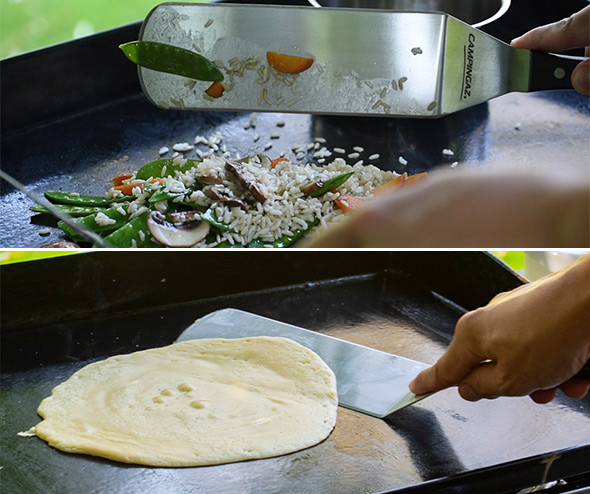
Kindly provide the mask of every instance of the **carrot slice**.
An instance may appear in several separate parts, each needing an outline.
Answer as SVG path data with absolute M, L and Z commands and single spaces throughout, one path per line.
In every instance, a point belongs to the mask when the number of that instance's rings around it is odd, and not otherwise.
M 404 183 L 404 185 L 421 181 L 427 178 L 428 177 L 428 173 L 427 172 L 423 172 L 408 177 Z
M 274 168 L 281 162 L 284 161 L 289 161 L 289 159 L 285 157 L 279 157 L 272 160 L 271 161 L 271 168 L 275 169 Z
M 429 173 L 423 172 L 415 175 L 409 176 L 404 172 L 403 174 L 384 184 L 374 189 L 373 194 L 378 195 L 390 190 L 403 187 L 410 184 L 418 182 L 427 178 Z
M 129 173 L 121 173 L 117 175 L 112 179 L 112 181 L 113 185 L 117 186 L 122 185 L 123 181 L 132 178 L 133 175 Z
M 131 183 L 119 185 L 114 187 L 115 189 L 120 191 L 126 196 L 130 196 L 134 195 L 132 190 L 136 187 L 140 187 L 143 191 L 143 184 L 136 182 L 135 183 Z
M 343 194 L 334 200 L 334 205 L 344 212 L 348 213 L 357 209 L 364 204 L 363 200 L 347 194 Z
M 269 65 L 278 71 L 284 73 L 298 74 L 310 68 L 314 61 L 313 59 L 283 54 L 269 51 L 267 54 L 267 58 Z
M 206 94 L 213 98 L 218 98 L 222 96 L 225 90 L 225 88 L 221 82 L 216 81 L 211 84 L 211 85 L 205 92 L 207 93 Z

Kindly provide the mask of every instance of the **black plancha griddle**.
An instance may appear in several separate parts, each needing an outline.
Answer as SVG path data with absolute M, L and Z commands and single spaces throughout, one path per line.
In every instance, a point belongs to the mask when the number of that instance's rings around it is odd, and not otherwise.
M 507 164 L 514 169 L 562 173 L 565 167 L 587 167 L 587 158 L 590 154 L 590 106 L 588 98 L 571 91 L 507 95 L 482 105 L 436 120 L 324 116 L 266 113 L 259 114 L 256 128 L 244 129 L 250 123 L 251 113 L 167 111 L 153 107 L 141 93 L 135 66 L 127 61 L 118 48 L 119 44 L 138 38 L 140 22 L 106 32 L 1 61 L 1 156 L 3 169 L 39 194 L 50 189 L 101 195 L 108 189 L 111 178 L 121 172 L 136 170 L 143 164 L 158 158 L 160 147 L 186 142 L 193 144 L 196 135 L 208 137 L 219 131 L 231 155 L 247 156 L 272 141 L 273 147 L 266 152 L 274 158 L 283 150 L 292 158 L 292 145 L 309 143 L 318 137 L 324 138 L 329 149 L 341 147 L 352 153 L 352 146 L 361 146 L 366 150 L 361 157 L 367 164 L 369 155 L 380 154 L 374 164 L 384 169 L 415 174 L 437 166 L 486 167 Z M 64 238 L 53 219 L 29 212 L 32 201 L 3 181 L 0 185 L 0 248 L 36 248 Z M 512 0 L 509 10 L 498 20 L 481 28 L 506 42 L 532 27 L 560 19 L 587 5 L 585 0 L 542 1 Z M 281 1 L 258 2 L 308 5 L 304 0 Z M 40 235 L 48 226 L 51 232 L 49 236 Z M 277 132 L 280 139 L 270 139 Z M 442 152 L 451 149 L 453 156 Z
M 122 464 L 94 457 L 59 452 L 38 439 L 16 436 L 40 421 L 35 408 L 59 384 L 84 365 L 110 356 L 170 344 L 196 319 L 219 309 L 236 308 L 419 361 L 434 363 L 450 340 L 459 315 L 488 302 L 497 293 L 521 285 L 523 279 L 489 254 L 480 252 L 281 252 L 151 252 L 99 251 L 0 267 L 1 299 L 1 476 L 2 493 L 158 493 L 181 492 L 220 493 L 367 493 L 390 492 L 512 493 L 551 482 L 550 494 L 586 485 L 590 482 L 590 397 L 574 401 L 559 394 L 553 403 L 538 406 L 528 398 L 508 398 L 472 403 L 461 400 L 455 388 L 440 392 L 383 420 L 340 408 L 336 428 L 327 440 L 314 447 L 282 457 L 201 468 L 152 468 Z

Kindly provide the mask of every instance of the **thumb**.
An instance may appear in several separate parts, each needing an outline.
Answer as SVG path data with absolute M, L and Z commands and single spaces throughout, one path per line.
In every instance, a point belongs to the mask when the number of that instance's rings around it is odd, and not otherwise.
M 575 90 L 582 94 L 590 95 L 590 59 L 579 64 L 574 70 L 572 74 L 572 83 Z
M 411 392 L 418 395 L 441 390 L 457 384 L 466 376 L 470 373 L 472 369 L 482 361 L 482 358 L 471 352 L 463 346 L 457 345 L 454 339 L 446 353 L 431 367 L 421 372 L 409 385 Z
M 561 51 L 574 48 L 585 47 L 590 45 L 590 5 L 566 19 L 544 26 L 533 29 L 522 36 L 513 40 L 511 44 L 515 47 L 533 50 L 548 51 Z

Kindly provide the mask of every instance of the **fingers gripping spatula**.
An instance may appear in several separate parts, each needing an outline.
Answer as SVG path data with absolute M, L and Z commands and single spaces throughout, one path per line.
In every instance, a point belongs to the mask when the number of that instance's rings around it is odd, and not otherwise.
M 206 338 L 238 338 L 260 336 L 277 336 L 289 338 L 309 348 L 318 354 L 334 372 L 336 376 L 339 401 L 341 406 L 376 417 L 382 418 L 396 411 L 420 400 L 428 395 L 415 395 L 409 391 L 408 386 L 412 379 L 429 365 L 379 351 L 291 325 L 235 309 L 224 309 L 210 314 L 196 321 L 179 336 L 177 341 Z
M 179 109 L 229 110 L 414 117 L 437 117 L 469 107 L 509 92 L 524 92 L 551 89 L 571 89 L 571 73 L 579 60 L 514 48 L 444 13 L 415 12 L 357 9 L 246 5 L 165 3 L 152 10 L 143 23 L 139 40 L 165 43 L 194 51 L 214 62 L 224 75 L 223 85 L 226 89 L 220 97 L 210 97 L 205 92 L 210 83 L 140 67 L 139 76 L 145 94 L 156 106 Z M 290 73 L 270 63 L 267 52 L 313 60 L 312 66 Z

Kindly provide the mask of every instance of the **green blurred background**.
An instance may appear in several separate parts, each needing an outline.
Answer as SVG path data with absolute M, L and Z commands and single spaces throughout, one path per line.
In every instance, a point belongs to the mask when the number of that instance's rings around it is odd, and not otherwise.
M 155 0 L 0 0 L 0 58 L 6 58 L 51 45 L 142 20 L 154 6 L 163 2 Z M 196 3 L 208 0 L 191 0 Z
M 84 251 L 52 251 L 38 250 L 34 251 L 20 250 L 16 250 L 14 251 L 0 251 L 0 264 L 6 264 L 10 263 L 44 259 L 57 256 L 74 254 L 78 252 L 86 252 Z M 524 251 L 493 251 L 493 253 L 514 269 L 518 271 L 522 272 L 524 268 L 525 255 Z

